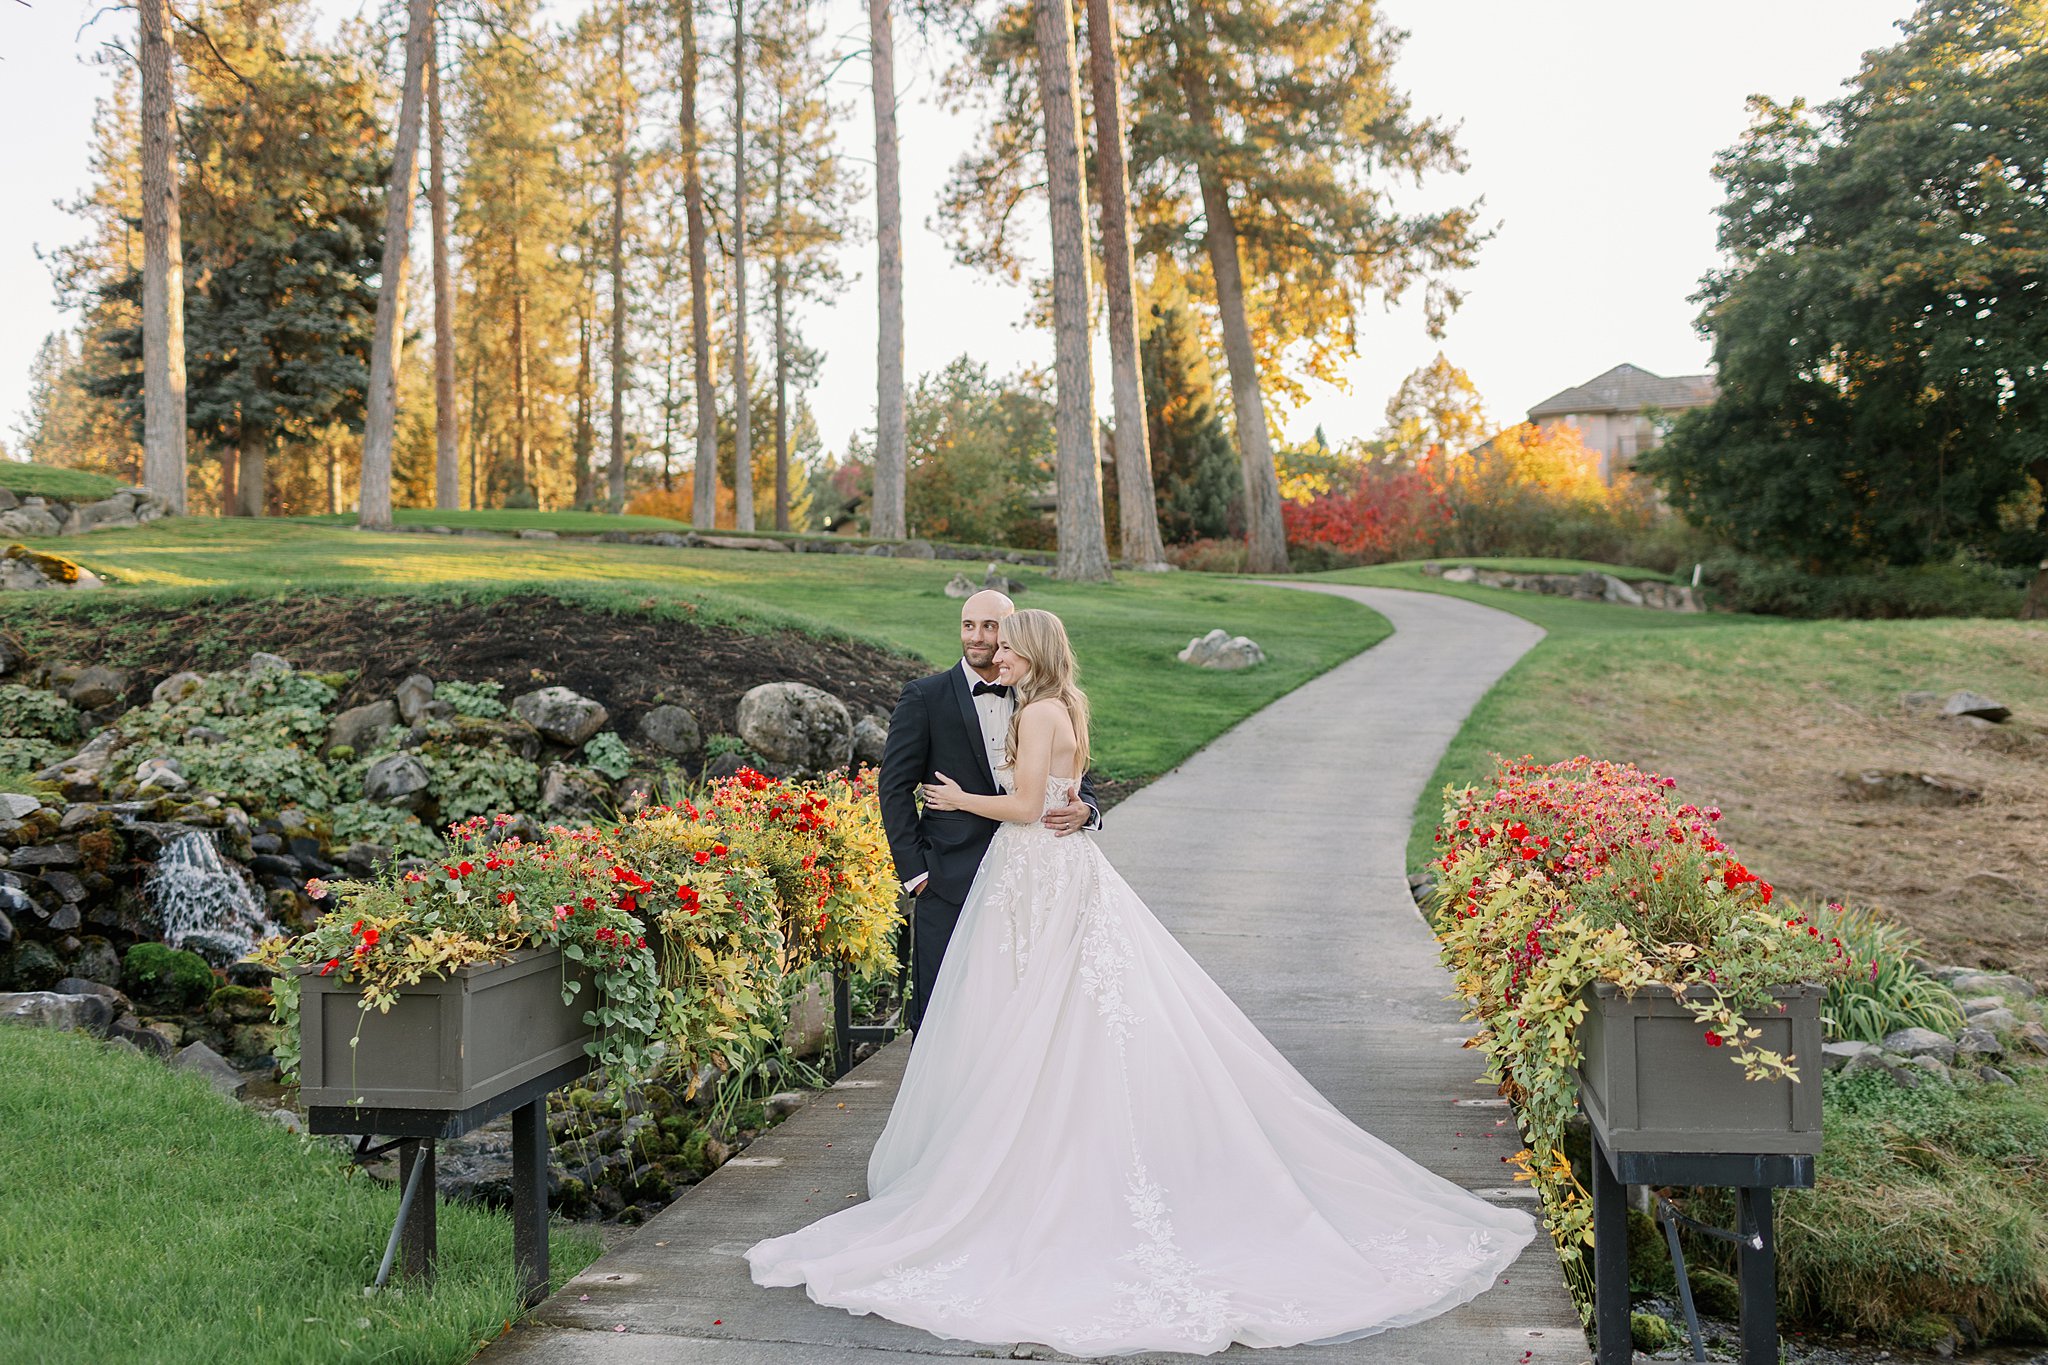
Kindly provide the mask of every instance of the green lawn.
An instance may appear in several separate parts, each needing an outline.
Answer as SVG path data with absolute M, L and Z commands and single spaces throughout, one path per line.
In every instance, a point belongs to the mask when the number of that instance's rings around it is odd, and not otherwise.
M 23 462 L 0 460 L 0 486 L 19 496 L 40 496 L 66 501 L 90 501 L 106 498 L 124 486 L 120 481 L 109 476 L 85 471 Z
M 649 532 L 668 531 L 680 533 L 690 531 L 690 526 L 665 517 L 570 511 L 543 511 L 523 509 L 446 510 L 407 508 L 394 511 L 394 522 L 404 526 L 444 526 L 457 530 L 517 531 L 527 529 L 548 529 L 564 534 L 599 534 L 606 531 Z M 309 515 L 282 520 L 333 527 L 354 527 L 358 519 L 354 513 Z
M 86 1037 L 0 1025 L 0 1359 L 44 1365 L 130 1361 L 252 1362 L 464 1362 L 518 1313 L 509 1219 L 462 1204 L 444 1203 L 438 1214 L 438 1278 L 432 1289 L 366 1295 L 397 1207 L 396 1192 L 351 1171 L 338 1148 L 297 1136 L 217 1095 L 200 1080 L 139 1055 L 114 1052 Z M 558 1224 L 550 1241 L 557 1285 L 596 1258 L 599 1248 L 590 1231 Z
M 40 594 L 24 607 L 35 611 L 92 611 L 94 595 L 109 602 L 134 591 L 169 594 L 268 593 L 302 588 L 446 592 L 546 591 L 612 610 L 675 610 L 753 627 L 791 626 L 867 639 L 942 666 L 957 658 L 958 604 L 942 592 L 949 577 L 972 565 L 938 561 L 370 533 L 294 521 L 189 518 L 50 543 L 116 584 L 97 595 Z M 1110 585 L 1065 585 L 1040 570 L 1010 569 L 1028 587 L 1019 604 L 1053 609 L 1069 625 L 1098 717 L 1097 769 L 1104 777 L 1131 781 L 1162 772 L 1256 709 L 1382 638 L 1389 628 L 1378 614 L 1339 599 L 1195 574 L 1126 574 Z M 1237 674 L 1189 668 L 1173 657 L 1191 638 L 1218 627 L 1258 639 L 1272 662 Z

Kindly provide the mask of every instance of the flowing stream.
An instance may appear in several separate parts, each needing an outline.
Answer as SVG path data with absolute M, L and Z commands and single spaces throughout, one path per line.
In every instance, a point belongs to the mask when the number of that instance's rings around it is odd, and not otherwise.
M 266 915 L 241 872 L 222 858 L 210 832 L 195 830 L 169 843 L 145 884 L 145 894 L 162 923 L 164 943 L 196 952 L 217 966 L 225 966 L 245 956 L 260 941 L 283 931 Z

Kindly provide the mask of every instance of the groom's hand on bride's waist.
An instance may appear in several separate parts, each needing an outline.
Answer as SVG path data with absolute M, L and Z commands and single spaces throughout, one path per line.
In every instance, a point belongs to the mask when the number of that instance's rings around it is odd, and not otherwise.
M 1041 822 L 1058 836 L 1065 836 L 1084 828 L 1096 814 L 1090 806 L 1076 798 L 1066 806 L 1047 812 Z

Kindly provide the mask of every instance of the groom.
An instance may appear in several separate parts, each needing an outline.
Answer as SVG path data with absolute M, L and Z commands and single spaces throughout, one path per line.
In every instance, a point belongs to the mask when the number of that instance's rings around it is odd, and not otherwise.
M 912 919 L 914 990 L 907 1021 L 915 1032 L 930 1001 L 944 953 L 980 863 L 999 823 L 960 811 L 920 810 L 915 799 L 919 787 L 943 770 L 970 793 L 990 795 L 1008 791 L 1009 771 L 1002 770 L 1013 703 L 1007 688 L 994 682 L 1000 622 L 1017 610 L 1006 594 L 986 589 L 966 599 L 961 612 L 961 664 L 906 684 L 891 720 L 879 776 L 879 795 L 884 825 L 897 873 L 914 904 Z M 1070 805 L 1047 813 L 1043 823 L 1060 835 L 1100 826 L 1100 813 L 1086 775 Z

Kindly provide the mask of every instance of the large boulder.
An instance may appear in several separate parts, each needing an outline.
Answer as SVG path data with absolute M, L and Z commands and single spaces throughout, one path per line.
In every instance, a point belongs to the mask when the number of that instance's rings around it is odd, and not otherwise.
M 2039 990 L 2031 980 L 2014 974 L 1967 972 L 1953 978 L 1949 983 L 1952 990 L 1960 995 L 1989 991 L 2017 997 L 2024 1000 L 2034 999 Z
M 853 756 L 856 763 L 879 767 L 886 747 L 888 731 L 886 723 L 873 716 L 864 716 L 856 723 L 853 734 Z
M 567 746 L 579 746 L 596 734 L 609 721 L 609 711 L 600 703 L 563 686 L 550 686 L 520 695 L 511 704 L 514 712 L 548 739 Z
M 1920 1027 L 1911 1027 L 1892 1032 L 1883 1039 L 1884 1050 L 1911 1057 L 1931 1056 L 1946 1064 L 1954 1061 L 1957 1046 L 1954 1040 L 1936 1031 Z
M 334 718 L 330 726 L 326 743 L 329 749 L 345 745 L 359 752 L 368 747 L 399 721 L 399 709 L 395 702 L 388 698 L 344 710 Z
M 191 1072 L 198 1075 L 227 1098 L 239 1098 L 246 1088 L 246 1081 L 225 1059 L 201 1042 L 192 1042 L 176 1053 L 170 1064 L 173 1069 Z
M 681 706 L 665 704 L 652 708 L 641 717 L 638 723 L 638 735 L 643 742 L 663 753 L 675 756 L 685 756 L 701 750 L 703 743 L 701 727 L 692 712 Z
M 194 671 L 187 670 L 174 673 L 152 687 L 151 701 L 168 705 L 183 700 L 201 687 L 205 680 L 202 674 Z
M 36 1027 L 82 1032 L 105 1037 L 115 1017 L 114 1007 L 105 999 L 93 994 L 64 994 L 53 991 L 27 992 L 0 994 L 0 1020 Z
M 611 789 L 603 775 L 590 769 L 561 763 L 552 763 L 545 769 L 542 776 L 541 807 L 544 812 L 556 816 L 597 815 L 603 813 L 611 801 Z
M 83 710 L 96 710 L 122 701 L 130 685 L 130 676 L 123 670 L 96 665 L 82 670 L 64 692 L 66 700 Z
M 1958 691 L 1948 696 L 1942 707 L 1942 714 L 1951 717 L 1969 717 L 1994 722 L 2002 722 L 2010 717 L 2011 711 L 2009 707 L 1989 697 L 1969 691 Z
M 1184 663 L 1219 670 L 1236 670 L 1266 663 L 1266 656 L 1255 642 L 1244 636 L 1231 636 L 1217 628 L 1204 636 L 1193 639 L 1177 656 Z
M 0 819 L 21 820 L 41 809 L 42 802 L 38 797 L 26 794 L 6 792 L 0 792 Z
M 417 809 L 426 799 L 430 777 L 420 760 L 412 754 L 401 753 L 388 756 L 369 767 L 364 779 L 364 793 L 367 800 L 382 805 Z
M 85 744 L 77 754 L 35 774 L 39 780 L 55 782 L 61 785 L 66 795 L 75 799 L 90 795 L 99 785 L 121 741 L 119 732 L 109 727 L 101 731 Z
M 436 685 L 433 679 L 423 674 L 412 674 L 402 680 L 397 689 L 395 702 L 397 714 L 408 725 L 417 724 L 435 697 Z
M 779 773 L 813 772 L 844 768 L 853 757 L 854 729 L 851 715 L 837 696 L 795 681 L 758 685 L 743 696 L 737 709 L 737 726 L 741 739 Z

